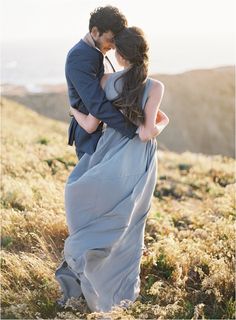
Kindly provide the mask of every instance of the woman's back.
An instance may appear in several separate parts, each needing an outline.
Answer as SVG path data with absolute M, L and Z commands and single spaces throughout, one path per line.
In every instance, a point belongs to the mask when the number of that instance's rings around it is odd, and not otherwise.
M 127 118 L 136 124 L 139 117 L 145 119 L 136 131 L 139 137 L 142 142 L 147 142 L 158 135 L 165 128 L 169 121 L 168 117 L 161 111 L 159 109 L 163 96 L 164 90 L 164 85 L 161 81 L 147 77 L 144 89 L 141 96 L 142 97 L 138 97 L 139 103 L 141 105 L 142 111 L 138 108 L 136 106 L 134 102 L 131 103 L 133 105 L 129 107 L 129 110 L 122 108 L 118 109 L 124 113 L 125 111 Z M 102 79 L 101 84 L 106 94 L 107 100 L 113 101 L 120 100 L 120 94 L 123 90 L 124 77 L 126 77 L 125 72 L 129 72 L 129 70 L 125 69 L 108 75 L 105 75 Z M 128 86 L 126 81 L 126 90 L 128 96 L 130 90 L 127 91 L 127 88 L 132 88 L 132 83 L 128 84 Z M 133 114 L 133 118 L 134 119 L 130 118 L 131 112 Z M 129 81 L 131 81 L 130 74 L 128 77 Z M 132 94 L 134 101 L 136 97 Z M 142 90 L 141 88 L 138 90 Z M 124 92 L 123 95 L 124 98 Z
M 119 77 L 128 70 L 125 69 L 111 74 L 110 74 L 106 80 L 105 84 L 104 85 L 104 90 L 106 94 L 107 99 L 111 101 L 115 100 L 118 96 L 121 91 L 122 91 L 123 79 L 124 78 L 119 78 Z M 152 82 L 150 78 L 147 78 L 146 85 L 143 93 L 142 102 L 142 108 L 144 109 L 148 96 L 151 85 Z

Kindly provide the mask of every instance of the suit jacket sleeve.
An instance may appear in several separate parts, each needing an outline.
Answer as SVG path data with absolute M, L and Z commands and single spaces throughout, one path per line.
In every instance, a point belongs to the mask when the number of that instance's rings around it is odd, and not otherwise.
M 68 57 L 67 62 L 66 71 L 67 77 L 69 77 L 72 83 L 87 109 L 93 116 L 104 122 L 109 126 L 115 129 L 124 135 L 130 138 L 133 138 L 137 129 L 136 125 L 129 121 L 129 125 L 127 125 L 127 122 L 123 114 L 113 106 L 111 102 L 107 99 L 104 91 L 101 86 L 98 78 L 97 73 L 99 69 L 99 58 L 96 63 L 96 61 L 94 61 L 94 57 L 82 55 L 73 54 Z

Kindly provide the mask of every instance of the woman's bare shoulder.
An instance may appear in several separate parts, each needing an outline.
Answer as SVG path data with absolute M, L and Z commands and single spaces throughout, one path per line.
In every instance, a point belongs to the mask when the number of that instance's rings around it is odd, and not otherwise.
M 158 95 L 162 95 L 165 89 L 165 85 L 159 80 L 152 78 L 149 77 L 150 81 L 151 79 L 151 85 L 152 83 L 149 93 L 149 95 L 154 95 L 152 94 Z
M 114 77 L 115 78 L 119 77 L 122 73 L 126 71 L 126 69 L 123 70 L 122 68 L 122 70 L 111 73 L 108 73 L 104 74 L 102 78 L 101 79 L 100 83 L 103 89 L 105 88 L 108 81 L 110 79 Z
M 100 84 L 103 89 L 105 88 L 106 83 L 109 78 L 113 73 L 107 73 L 105 74 L 104 74 L 100 81 Z

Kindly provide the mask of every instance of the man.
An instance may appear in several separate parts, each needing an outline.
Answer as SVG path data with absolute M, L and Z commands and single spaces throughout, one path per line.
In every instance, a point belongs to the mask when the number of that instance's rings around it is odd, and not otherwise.
M 127 21 L 123 14 L 115 7 L 107 6 L 97 8 L 91 15 L 89 23 L 89 33 L 82 39 L 69 51 L 66 62 L 66 76 L 68 87 L 69 98 L 71 106 L 86 114 L 90 113 L 100 120 L 102 120 L 96 131 L 89 135 L 76 121 L 74 117 L 72 117 L 69 129 L 69 139 L 68 144 L 72 146 L 75 141 L 76 153 L 79 159 L 86 153 L 91 154 L 95 151 L 97 143 L 102 133 L 104 122 L 121 133 L 121 134 L 130 138 L 134 138 L 137 128 L 130 120 L 128 126 L 123 114 L 113 106 L 111 102 L 107 100 L 105 94 L 100 85 L 100 80 L 104 73 L 104 56 L 110 49 L 114 48 L 114 44 L 113 39 L 115 35 L 127 26 Z

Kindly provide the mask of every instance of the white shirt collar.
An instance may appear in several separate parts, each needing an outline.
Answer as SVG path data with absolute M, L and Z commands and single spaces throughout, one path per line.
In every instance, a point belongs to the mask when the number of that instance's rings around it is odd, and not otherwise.
M 84 41 L 90 46 L 98 50 L 99 51 L 104 55 L 101 51 L 95 44 L 93 39 L 89 31 L 84 37 L 83 40 Z

